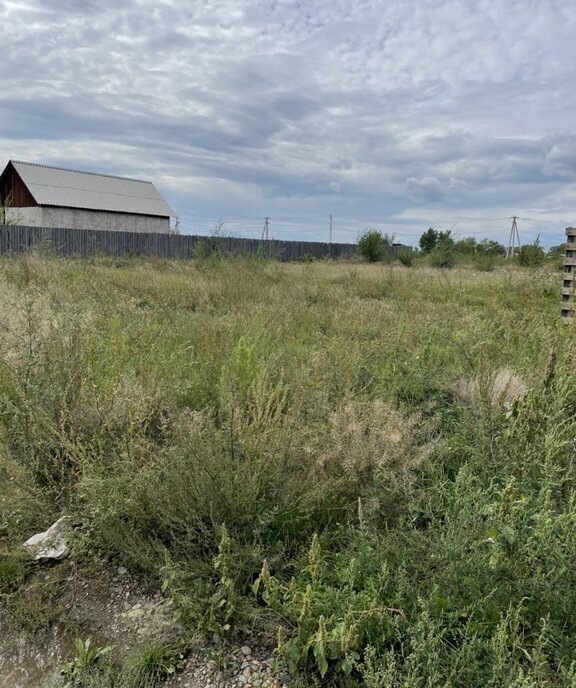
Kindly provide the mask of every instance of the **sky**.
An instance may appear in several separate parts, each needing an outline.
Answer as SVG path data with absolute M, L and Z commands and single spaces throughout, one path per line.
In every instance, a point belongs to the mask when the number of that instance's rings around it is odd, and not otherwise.
M 174 209 L 181 233 L 208 234 L 218 230 L 232 236 L 261 237 L 266 216 L 272 238 L 328 241 L 332 214 L 332 241 L 353 242 L 368 227 L 394 235 L 398 242 L 414 245 L 429 226 L 463 236 L 508 241 L 512 215 L 517 215 L 522 244 L 539 239 L 545 247 L 564 242 L 564 228 L 576 223 L 576 4 L 574 0 L 187 0 L 0 0 L 2 35 L 2 84 L 0 90 L 0 166 L 13 159 L 151 180 Z

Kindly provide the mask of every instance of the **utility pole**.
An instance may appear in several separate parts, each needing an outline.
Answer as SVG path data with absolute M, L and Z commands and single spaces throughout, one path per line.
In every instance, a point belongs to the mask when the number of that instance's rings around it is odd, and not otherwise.
M 266 217 L 264 222 L 264 226 L 262 235 L 262 239 L 267 240 L 269 239 L 269 225 L 270 217 Z
M 330 223 L 329 242 L 331 245 L 332 241 L 332 237 L 333 219 L 333 215 L 331 214 L 329 215 Z
M 516 249 L 516 241 L 518 250 L 520 250 L 521 246 L 517 224 L 518 216 L 513 216 L 509 219 L 512 219 L 512 226 L 510 232 L 508 246 L 506 252 L 506 259 L 514 257 Z

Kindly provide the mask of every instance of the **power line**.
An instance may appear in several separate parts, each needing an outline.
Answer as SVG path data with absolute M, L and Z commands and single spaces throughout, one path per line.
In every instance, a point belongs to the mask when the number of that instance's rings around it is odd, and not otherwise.
M 540 225 L 562 225 L 563 221 L 514 216 L 510 218 L 498 217 L 486 217 L 456 216 L 451 219 L 437 220 L 428 220 L 416 218 L 394 218 L 387 220 L 362 219 L 338 215 L 338 227 L 335 227 L 334 215 L 329 213 L 329 241 L 353 241 L 362 227 L 371 226 L 394 232 L 398 239 L 412 241 L 421 236 L 422 232 L 413 230 L 415 225 L 431 223 L 435 227 L 449 227 L 455 237 L 488 237 L 492 235 L 503 235 L 505 230 L 500 224 L 509 219 L 513 221 L 508 243 L 509 252 L 515 252 L 520 244 L 518 228 L 518 221 L 523 221 L 531 224 L 534 233 Z M 194 213 L 179 216 L 180 226 L 188 233 L 196 233 L 208 236 L 217 222 L 222 222 L 225 230 L 237 236 L 259 236 L 263 239 L 270 239 L 270 217 L 265 217 L 263 228 L 260 220 L 256 218 L 228 219 L 223 221 L 221 215 L 208 216 Z M 321 240 L 326 215 L 285 215 L 274 218 L 280 233 L 288 237 L 306 234 L 312 240 Z M 490 224 L 497 225 L 483 229 L 473 226 L 467 232 L 463 225 L 459 230 L 452 231 L 460 225 L 476 224 L 481 227 Z

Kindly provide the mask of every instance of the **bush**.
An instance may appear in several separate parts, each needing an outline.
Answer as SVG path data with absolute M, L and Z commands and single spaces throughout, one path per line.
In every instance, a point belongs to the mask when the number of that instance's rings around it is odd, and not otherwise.
M 472 261 L 474 267 L 478 270 L 484 272 L 490 272 L 494 270 L 496 265 L 496 260 L 495 256 L 489 253 L 478 253 L 473 256 Z
M 455 242 L 455 248 L 456 252 L 465 255 L 474 255 L 477 250 L 477 243 L 475 238 L 471 237 L 466 237 Z
M 414 262 L 414 252 L 407 249 L 402 249 L 397 253 L 397 257 L 401 264 L 407 267 L 411 267 Z
M 442 268 L 452 268 L 455 263 L 454 243 L 448 236 L 440 241 L 430 255 L 430 262 L 433 267 Z
M 364 258 L 370 262 L 377 262 L 383 259 L 386 247 L 385 237 L 378 231 L 374 229 L 368 229 L 359 236 L 357 248 L 358 253 Z
M 518 261 L 521 266 L 528 267 L 536 267 L 541 265 L 545 262 L 546 255 L 544 250 L 537 241 L 532 244 L 525 245 L 521 247 L 518 256 Z

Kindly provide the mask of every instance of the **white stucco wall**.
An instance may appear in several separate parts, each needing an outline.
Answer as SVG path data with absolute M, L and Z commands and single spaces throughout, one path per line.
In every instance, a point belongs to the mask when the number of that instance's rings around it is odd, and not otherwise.
M 169 218 L 165 218 L 141 215 L 64 208 L 46 207 L 28 207 L 24 208 L 10 208 L 7 212 L 7 219 L 21 225 L 47 227 L 81 229 L 88 229 L 116 231 L 169 233 L 170 227 Z
M 26 208 L 6 208 L 6 219 L 8 223 L 28 226 L 42 226 L 42 208 L 38 207 L 30 207 Z

